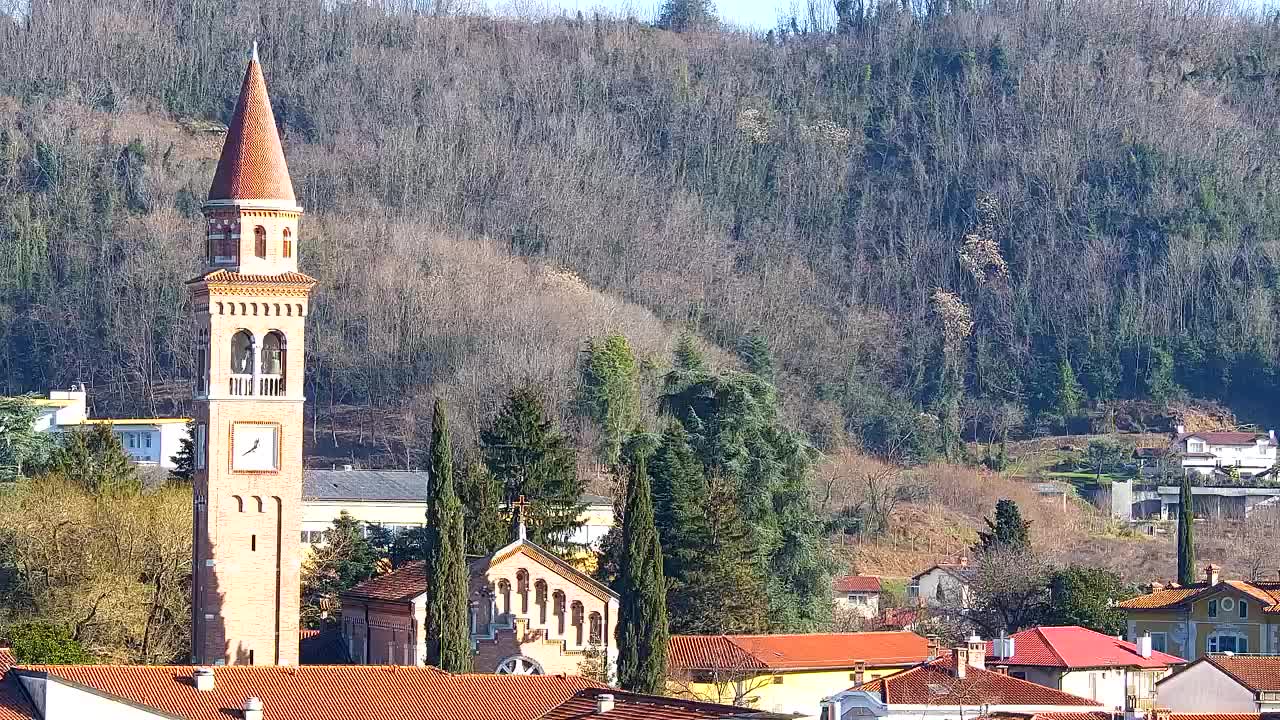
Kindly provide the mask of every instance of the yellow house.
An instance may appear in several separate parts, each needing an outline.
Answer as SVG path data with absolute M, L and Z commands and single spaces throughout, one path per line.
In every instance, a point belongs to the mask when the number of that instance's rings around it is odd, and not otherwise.
M 1150 592 L 1127 600 L 1117 605 L 1128 615 L 1128 634 L 1130 642 L 1150 634 L 1153 650 L 1169 653 L 1193 661 L 1207 654 L 1222 653 L 1247 654 L 1280 654 L 1280 582 L 1221 580 L 1216 566 L 1209 565 L 1201 582 L 1185 586 L 1152 584 Z
M 776 713 L 795 713 L 812 718 L 819 715 L 821 700 L 855 684 L 894 674 L 924 661 L 931 655 L 927 639 L 907 631 L 888 632 L 840 633 L 789 635 L 696 635 L 672 636 L 669 646 L 667 694 L 689 699 L 750 707 Z

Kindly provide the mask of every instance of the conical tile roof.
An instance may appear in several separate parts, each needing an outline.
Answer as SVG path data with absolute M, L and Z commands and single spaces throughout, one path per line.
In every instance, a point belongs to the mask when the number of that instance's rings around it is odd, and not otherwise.
M 208 200 L 268 200 L 296 202 L 294 192 L 255 46 L 254 51 L 244 77 L 240 94 L 208 195 Z

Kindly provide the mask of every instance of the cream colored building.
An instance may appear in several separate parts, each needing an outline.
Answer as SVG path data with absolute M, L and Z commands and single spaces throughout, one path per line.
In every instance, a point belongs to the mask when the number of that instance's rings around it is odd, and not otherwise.
M 323 533 L 343 511 L 360 521 L 395 531 L 422 526 L 425 520 L 428 473 L 424 471 L 368 470 L 345 466 L 337 469 L 307 469 L 304 474 L 304 485 L 301 538 L 304 543 L 317 544 L 323 541 Z M 580 499 L 586 506 L 581 517 L 583 525 L 572 538 L 572 542 L 595 548 L 614 525 L 613 501 L 609 498 L 596 495 L 585 495 Z
M 189 437 L 188 423 L 191 419 L 183 417 L 161 418 L 88 418 L 88 394 L 84 384 L 69 389 L 49 391 L 49 397 L 36 399 L 32 402 L 39 410 L 34 426 L 37 432 L 60 433 L 68 432 L 80 427 L 102 424 L 110 425 L 125 451 L 133 461 L 143 466 L 154 466 L 168 470 L 174 467 L 173 458 L 180 451 L 182 441 Z

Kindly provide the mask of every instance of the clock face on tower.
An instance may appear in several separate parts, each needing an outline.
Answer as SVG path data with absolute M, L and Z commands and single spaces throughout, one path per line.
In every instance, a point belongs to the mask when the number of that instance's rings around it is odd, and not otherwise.
M 247 423 L 235 423 L 233 426 L 231 456 L 231 468 L 236 471 L 261 472 L 277 471 L 279 467 L 279 426 L 275 424 Z

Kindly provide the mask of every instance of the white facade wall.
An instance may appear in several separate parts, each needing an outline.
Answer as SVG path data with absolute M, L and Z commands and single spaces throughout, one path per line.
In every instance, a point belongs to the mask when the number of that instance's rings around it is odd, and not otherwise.
M 937 607 L 942 605 L 967 608 L 970 601 L 970 593 L 967 584 L 963 583 L 953 574 L 944 569 L 935 567 L 919 575 L 914 578 L 918 596 L 927 606 Z M 944 601 L 939 601 L 939 588 L 941 588 Z
M 1175 713 L 1258 713 L 1259 709 L 1254 693 L 1241 685 L 1209 662 L 1198 662 L 1159 683 L 1157 689 L 1158 706 L 1168 708 Z
M 1265 439 L 1242 445 L 1231 445 L 1211 444 L 1195 437 L 1189 437 L 1181 443 L 1181 450 L 1189 454 L 1210 453 L 1215 457 L 1184 457 L 1183 462 L 1184 469 L 1206 475 L 1210 475 L 1219 467 L 1225 468 L 1235 467 L 1243 474 L 1254 474 L 1268 469 L 1276 463 L 1277 449 L 1275 444 Z
M 1059 689 L 1070 694 L 1094 700 L 1109 710 L 1123 711 L 1126 705 L 1127 685 L 1127 673 L 1125 669 L 1106 668 L 1070 671 L 1061 675 Z
M 169 716 L 137 706 L 118 699 L 86 690 L 53 677 L 43 678 L 32 675 L 23 675 L 20 680 L 44 720 L 85 720 L 89 718 L 96 720 L 168 720 Z
M 879 616 L 879 593 L 869 592 L 842 592 L 836 591 L 833 595 L 834 606 L 839 611 L 854 614 L 864 619 L 871 619 Z

